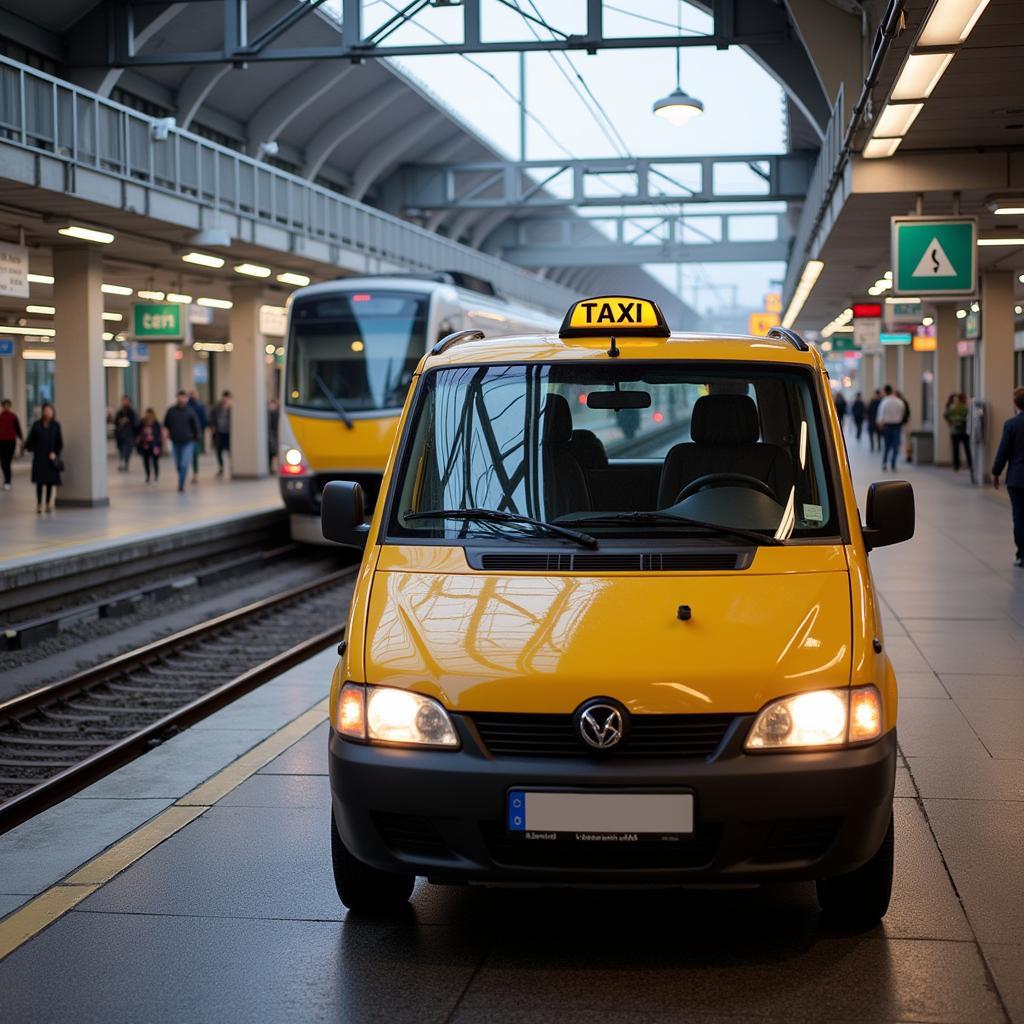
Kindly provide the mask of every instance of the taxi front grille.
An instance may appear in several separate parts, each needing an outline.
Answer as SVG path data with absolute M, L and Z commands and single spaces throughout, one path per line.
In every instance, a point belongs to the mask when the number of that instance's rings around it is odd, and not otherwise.
M 470 716 L 487 750 L 494 756 L 583 757 L 705 759 L 714 755 L 737 715 L 731 714 L 631 715 L 626 738 L 613 750 L 603 755 L 585 745 L 575 725 L 573 715 L 537 714 L 479 713 Z

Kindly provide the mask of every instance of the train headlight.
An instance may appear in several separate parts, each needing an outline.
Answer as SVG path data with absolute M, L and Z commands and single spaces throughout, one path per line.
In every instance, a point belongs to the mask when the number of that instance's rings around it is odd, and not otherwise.
M 302 453 L 298 450 L 294 448 L 286 450 L 285 457 L 285 462 L 290 465 L 297 466 L 302 463 Z
M 300 476 L 305 474 L 308 469 L 301 451 L 296 448 L 292 447 L 284 450 L 280 463 L 280 472 L 282 476 Z

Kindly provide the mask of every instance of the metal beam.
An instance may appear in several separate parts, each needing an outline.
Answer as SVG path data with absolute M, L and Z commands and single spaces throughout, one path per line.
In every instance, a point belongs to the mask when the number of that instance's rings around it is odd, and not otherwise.
M 283 27 L 249 44 L 245 31 L 245 0 L 221 0 L 225 6 L 225 37 L 219 49 L 196 51 L 175 51 L 133 52 L 130 22 L 116 25 L 113 46 L 126 66 L 196 65 L 244 60 L 249 63 L 286 60 L 362 60 L 388 57 L 480 53 L 557 51 L 584 51 L 592 54 L 602 49 L 639 49 L 708 46 L 723 48 L 733 45 L 754 46 L 793 41 L 787 16 L 763 0 L 743 0 L 748 16 L 716 19 L 713 33 L 707 35 L 667 36 L 604 36 L 601 0 L 587 0 L 587 29 L 584 34 L 560 33 L 556 26 L 551 38 L 528 38 L 500 41 L 481 40 L 480 0 L 463 0 L 463 42 L 451 43 L 383 45 L 363 36 L 359 0 L 344 0 L 337 44 L 328 46 L 292 46 L 272 47 L 268 44 L 299 20 L 318 9 L 323 0 L 306 0 L 295 5 Z M 106 63 L 94 54 L 75 54 L 73 58 L 81 65 Z M 152 0 L 119 0 L 130 11 L 145 6 Z M 736 4 L 739 0 L 708 0 L 711 7 L 719 3 Z M 338 24 L 337 16 L 322 15 Z
M 404 209 L 410 213 L 441 209 L 507 209 L 511 207 L 617 206 L 622 205 L 650 206 L 659 204 L 757 202 L 799 200 L 805 198 L 816 156 L 812 151 L 775 154 L 471 162 L 446 165 L 430 164 L 409 165 L 401 169 Z

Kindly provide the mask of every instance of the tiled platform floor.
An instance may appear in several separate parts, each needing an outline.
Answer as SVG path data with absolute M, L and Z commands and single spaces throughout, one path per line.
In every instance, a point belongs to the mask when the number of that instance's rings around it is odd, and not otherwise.
M 164 531 L 214 523 L 230 517 L 282 508 L 277 479 L 233 480 L 228 476 L 217 478 L 214 455 L 201 456 L 199 482 L 182 494 L 177 493 L 173 459 L 162 457 L 160 483 L 146 487 L 141 460 L 134 457 L 128 474 L 117 473 L 115 459 L 108 460 L 110 506 L 93 508 L 59 507 L 49 514 L 35 514 L 35 487 L 30 483 L 28 458 L 15 462 L 12 491 L 0 491 L 0 520 L 3 524 L 0 571 L 31 559 L 76 553 L 103 545 L 124 542 Z
M 443 889 L 421 885 L 404 920 L 347 920 L 333 892 L 327 848 L 328 802 L 323 724 L 0 965 L 5 1014 L 20 1022 L 152 1021 L 541 1022 L 795 1022 L 1024 1022 L 1024 745 L 1024 572 L 1011 568 L 1008 505 L 941 470 L 907 468 L 917 492 L 919 532 L 913 543 L 873 554 L 872 563 L 886 603 L 886 639 L 902 680 L 901 759 L 897 781 L 897 881 L 893 905 L 881 928 L 849 935 L 822 926 L 809 885 L 724 893 L 608 893 Z M 876 474 L 874 462 L 853 446 L 860 495 Z

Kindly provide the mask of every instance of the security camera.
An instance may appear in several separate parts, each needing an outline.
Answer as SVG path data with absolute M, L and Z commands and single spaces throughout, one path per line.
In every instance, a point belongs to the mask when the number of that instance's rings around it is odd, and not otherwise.
M 166 141 L 169 136 L 170 132 L 176 128 L 176 118 L 172 117 L 157 118 L 151 122 L 151 126 L 150 133 L 152 141 L 159 142 Z

